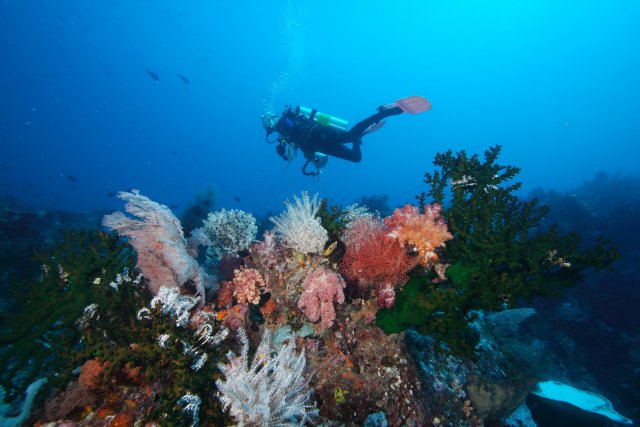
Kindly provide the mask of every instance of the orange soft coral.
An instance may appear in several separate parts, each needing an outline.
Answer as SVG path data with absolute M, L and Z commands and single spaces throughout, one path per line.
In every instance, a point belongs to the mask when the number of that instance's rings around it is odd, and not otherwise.
M 426 205 L 423 214 L 420 214 L 419 209 L 415 206 L 407 204 L 402 208 L 394 211 L 393 215 L 384 219 L 384 223 L 390 229 L 390 235 L 395 237 L 405 245 L 410 245 L 417 251 L 420 257 L 420 264 L 425 267 L 433 265 L 438 261 L 438 257 L 434 250 L 438 247 L 443 247 L 446 241 L 453 237 L 448 231 L 446 223 L 440 216 L 441 206 L 437 204 Z
M 239 304 L 258 304 L 260 300 L 260 287 L 264 287 L 265 283 L 263 278 L 259 271 L 254 269 L 250 269 L 235 270 L 235 274 L 233 280 L 234 289 L 233 290 L 233 296 Z

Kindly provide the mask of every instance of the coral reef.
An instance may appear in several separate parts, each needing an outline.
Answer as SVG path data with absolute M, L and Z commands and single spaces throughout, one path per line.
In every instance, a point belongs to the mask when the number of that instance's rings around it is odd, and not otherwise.
M 576 283 L 588 267 L 607 268 L 618 254 L 604 242 L 581 247 L 578 237 L 541 225 L 548 209 L 532 201 L 522 201 L 513 194 L 520 184 L 508 184 L 519 170 L 496 164 L 499 147 L 488 149 L 484 162 L 463 152 L 436 155 L 436 171 L 425 175 L 430 190 L 419 197 L 419 206 L 405 205 L 392 213 L 383 205 L 379 214 L 355 204 L 345 209 L 304 193 L 285 203 L 285 212 L 271 218 L 275 229 L 265 231 L 258 242 L 254 217 L 238 210 L 213 212 L 201 230 L 193 227 L 188 240 L 171 211 L 134 191 L 120 193 L 128 213 L 106 215 L 104 225 L 120 234 L 84 233 L 69 236 L 49 253 L 39 255 L 41 278 L 13 284 L 17 312 L 2 317 L 0 363 L 5 367 L 0 380 L 15 408 L 23 391 L 37 378 L 52 378 L 44 387 L 45 404 L 37 406 L 29 422 L 83 425 L 376 425 L 403 426 L 444 425 L 467 426 L 492 425 L 526 418 L 524 399 L 542 371 L 544 343 L 520 340 L 522 329 L 535 321 L 534 311 L 520 304 L 537 295 L 554 295 Z M 205 295 L 206 270 L 198 263 L 198 246 L 210 247 L 209 272 L 219 276 Z M 377 205 L 386 204 L 386 198 L 376 198 Z

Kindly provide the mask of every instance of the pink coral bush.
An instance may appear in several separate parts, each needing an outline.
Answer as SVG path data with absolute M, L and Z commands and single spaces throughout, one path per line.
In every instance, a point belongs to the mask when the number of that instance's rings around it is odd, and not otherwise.
M 259 271 L 254 269 L 248 269 L 236 270 L 233 280 L 233 295 L 237 302 L 244 305 L 251 303 L 257 305 L 260 301 L 260 287 L 264 287 L 265 283 L 263 278 Z
M 303 283 L 304 290 L 298 302 L 298 306 L 305 314 L 309 320 L 314 323 L 320 321 L 320 327 L 325 328 L 331 328 L 336 317 L 334 302 L 340 304 L 344 302 L 345 298 L 343 291 L 346 284 L 339 274 L 323 267 L 318 267 L 311 271 L 306 277 Z
M 252 244 L 250 250 L 254 262 L 259 266 L 267 270 L 276 270 L 283 262 L 283 256 L 281 248 L 278 244 L 275 232 L 271 231 L 265 231 L 263 240 Z
M 390 235 L 397 238 L 402 244 L 411 246 L 418 252 L 420 259 L 420 264 L 425 267 L 433 265 L 438 261 L 438 257 L 435 251 L 436 248 L 444 246 L 446 241 L 451 239 L 452 235 L 448 231 L 447 226 L 440 214 L 441 210 L 441 206 L 437 204 L 426 205 L 423 214 L 420 214 L 418 207 L 408 204 L 402 208 L 395 210 L 392 216 L 385 218 L 384 222 L 390 231 Z
M 352 223 L 346 232 L 344 238 L 346 249 L 341 265 L 341 272 L 351 280 L 364 282 L 364 284 L 378 286 L 383 284 L 394 286 L 403 285 L 408 279 L 408 272 L 415 267 L 418 261 L 417 257 L 411 256 L 396 238 L 389 236 L 389 232 L 380 221 L 370 217 L 362 217 Z
M 189 254 L 193 252 L 184 236 L 181 224 L 168 207 L 157 203 L 140 194 L 137 189 L 130 192 L 119 192 L 118 197 L 126 201 L 125 210 L 132 216 L 128 216 L 121 212 L 117 212 L 104 216 L 102 223 L 108 229 L 117 231 L 119 235 L 130 237 L 130 243 L 135 249 L 137 253 L 137 266 L 145 277 L 149 280 L 148 287 L 155 296 L 162 286 L 177 288 L 183 286 L 187 281 L 192 281 L 195 286 L 200 297 L 200 304 L 204 304 L 205 298 L 204 274 L 197 261 Z

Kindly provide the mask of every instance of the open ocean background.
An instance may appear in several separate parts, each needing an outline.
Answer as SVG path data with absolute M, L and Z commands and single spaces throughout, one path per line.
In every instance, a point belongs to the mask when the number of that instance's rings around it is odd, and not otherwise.
M 157 201 L 181 209 L 201 190 L 213 184 L 219 188 L 219 207 L 234 207 L 260 214 L 281 209 L 283 200 L 304 189 L 345 205 L 360 196 L 387 193 L 392 206 L 410 201 L 423 189 L 422 174 L 432 169 L 433 154 L 451 149 L 481 154 L 489 145 L 503 144 L 502 162 L 521 167 L 525 193 L 535 187 L 569 190 L 600 171 L 637 174 L 640 136 L 640 4 L 633 1 L 460 1 L 342 2 L 266 1 L 262 2 L 71 0 L 0 0 L 0 190 L 37 207 L 81 211 L 122 206 L 112 193 L 133 187 Z M 350 125 L 373 113 L 377 106 L 414 93 L 428 97 L 435 107 L 427 114 L 389 118 L 384 129 L 364 138 L 362 164 L 332 159 L 318 182 L 300 175 L 301 156 L 289 166 L 275 154 L 274 146 L 265 143 L 259 116 L 265 112 L 265 102 L 278 114 L 286 104 L 303 105 L 349 120 Z M 152 80 L 146 70 L 156 73 L 160 81 Z

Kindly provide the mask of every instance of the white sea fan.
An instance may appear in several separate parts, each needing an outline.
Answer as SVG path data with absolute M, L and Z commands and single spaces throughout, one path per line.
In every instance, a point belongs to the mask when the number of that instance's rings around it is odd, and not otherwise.
M 320 220 L 316 215 L 319 208 L 318 197 L 316 193 L 311 199 L 306 191 L 301 193 L 301 199 L 294 195 L 294 204 L 289 201 L 285 201 L 286 211 L 275 217 L 270 217 L 270 219 L 275 225 L 275 231 L 282 239 L 285 245 L 299 253 L 305 254 L 316 253 L 321 253 L 328 239 L 328 233 L 322 226 Z
M 236 209 L 227 210 L 223 209 L 220 211 L 209 213 L 204 223 L 203 228 L 204 234 L 209 238 L 211 247 L 219 258 L 223 253 L 233 253 L 247 249 L 252 242 L 256 238 L 257 230 L 256 220 L 254 216 L 249 213 Z
M 314 405 L 308 405 L 311 395 L 309 380 L 303 376 L 306 363 L 304 351 L 296 354 L 294 337 L 290 336 L 287 345 L 273 346 L 271 342 L 271 331 L 265 329 L 261 342 L 256 350 L 252 360 L 249 365 L 249 342 L 244 330 L 239 329 L 238 333 L 243 346 L 241 355 L 237 356 L 232 352 L 228 353 L 229 364 L 217 364 L 226 379 L 216 381 L 219 397 L 225 409 L 229 409 L 239 426 L 251 425 L 268 426 L 301 426 L 318 412 Z
M 153 294 L 157 293 L 158 289 L 163 286 L 181 287 L 188 281 L 192 282 L 201 298 L 202 306 L 205 298 L 205 286 L 202 269 L 194 258 L 189 254 L 187 244 L 180 222 L 168 207 L 153 201 L 136 190 L 129 192 L 119 192 L 118 197 L 126 201 L 125 209 L 129 216 L 121 212 L 117 212 L 104 216 L 102 223 L 106 228 L 117 231 L 119 235 L 130 237 L 129 243 L 137 250 L 137 266 L 149 281 L 148 285 Z

